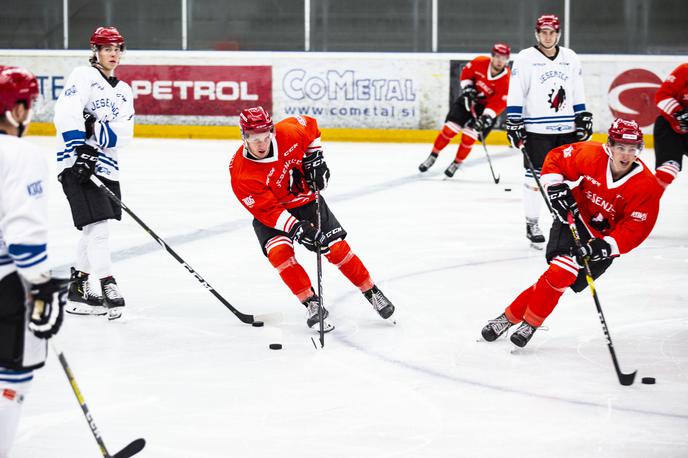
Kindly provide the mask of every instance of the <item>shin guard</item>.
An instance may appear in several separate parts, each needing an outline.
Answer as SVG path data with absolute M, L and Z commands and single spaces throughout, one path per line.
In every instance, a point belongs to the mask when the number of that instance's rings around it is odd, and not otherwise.
M 468 135 L 464 132 L 462 135 L 461 142 L 456 154 L 455 161 L 460 162 L 466 159 L 467 156 L 469 155 L 476 140 L 476 139 Z
M 350 247 L 346 241 L 340 240 L 330 246 L 330 250 L 326 257 L 328 261 L 338 267 L 341 272 L 358 288 L 363 292 L 368 290 L 373 287 L 373 282 L 367 270 L 359 258 L 351 251 Z
M 550 266 L 542 275 L 534 286 L 534 289 L 530 299 L 528 307 L 523 317 L 525 321 L 535 327 L 539 327 L 542 323 L 552 312 L 566 288 L 576 281 L 580 267 L 572 257 L 566 256 L 557 256 L 551 262 Z
M 446 122 L 437 136 L 433 145 L 432 153 L 439 153 L 460 131 L 460 127 L 456 124 L 452 122 Z
M 272 238 L 266 245 L 267 256 L 269 261 L 277 271 L 283 281 L 298 298 L 301 303 L 313 294 L 309 277 L 303 268 L 296 260 L 294 250 L 290 240 L 286 237 L 280 237 Z

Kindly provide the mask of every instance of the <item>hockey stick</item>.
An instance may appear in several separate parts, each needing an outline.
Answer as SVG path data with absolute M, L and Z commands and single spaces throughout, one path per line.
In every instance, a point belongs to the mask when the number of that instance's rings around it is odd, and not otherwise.
M 531 159 L 526 150 L 524 145 L 522 143 L 519 147 L 525 158 L 526 163 L 535 180 L 541 194 L 546 204 L 551 215 L 555 219 L 557 219 L 557 216 L 553 209 L 544 189 L 536 172 L 533 164 Z
M 628 374 L 622 373 L 618 362 L 611 338 L 596 290 L 587 257 L 582 259 L 588 285 L 593 297 L 598 314 L 607 342 L 608 347 L 614 366 L 618 378 L 621 385 L 628 386 L 633 384 L 637 371 Z M 577 247 L 580 249 L 582 245 L 573 215 L 570 211 L 567 216 L 568 224 Z
M 254 323 L 256 321 L 270 321 L 280 314 L 251 315 L 242 313 L 233 306 L 222 296 L 197 272 L 187 263 L 170 247 L 131 210 L 108 188 L 95 175 L 91 175 L 90 180 L 100 189 L 116 204 L 126 211 L 153 239 L 171 255 L 209 291 L 227 308 L 241 321 L 248 324 Z
M 490 156 L 488 150 L 486 146 L 485 139 L 482 134 L 482 132 L 478 134 L 485 152 L 493 179 L 495 184 L 498 184 L 500 180 L 500 175 L 495 176 L 495 174 Z
M 63 353 L 57 347 L 53 340 L 50 341 L 54 353 L 56 354 L 80 406 L 84 416 L 104 458 L 128 458 L 140 452 L 145 447 L 146 443 L 143 438 L 136 439 L 114 455 L 110 455 L 108 451 L 92 416 L 87 406 L 84 398 L 79 388 L 72 372 Z
M 322 256 L 320 243 L 316 242 L 316 246 L 317 250 L 316 254 L 317 260 L 317 271 L 318 293 L 319 336 L 320 343 L 322 349 L 324 346 L 324 325 L 322 289 Z M 318 237 L 321 235 L 321 216 L 320 193 L 316 185 L 315 195 L 316 199 L 316 210 L 317 226 L 316 226 Z
M 492 163 L 491 158 L 487 149 L 484 137 L 482 132 L 477 132 L 480 140 L 484 149 L 485 154 L 487 158 L 493 180 L 494 180 L 495 184 L 498 184 L 500 180 L 500 176 L 495 176 L 495 175 Z M 475 104 L 470 104 L 470 110 L 471 114 L 474 120 L 477 120 L 477 114 L 475 110 Z

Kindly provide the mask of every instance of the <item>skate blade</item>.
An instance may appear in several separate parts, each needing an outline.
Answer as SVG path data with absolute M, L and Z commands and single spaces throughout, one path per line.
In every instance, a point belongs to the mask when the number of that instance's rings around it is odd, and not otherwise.
M 123 307 L 115 307 L 113 308 L 109 308 L 107 312 L 108 320 L 112 321 L 121 318 L 123 309 Z
M 544 249 L 545 245 L 544 241 L 543 243 L 530 242 L 530 247 L 535 249 L 541 251 Z
M 323 331 L 324 333 L 328 333 L 335 329 L 335 326 L 330 322 L 326 320 L 324 320 L 323 325 Z M 319 323 L 315 323 L 310 329 L 314 330 L 317 333 L 319 333 Z
M 93 306 L 85 304 L 78 303 L 68 302 L 64 309 L 66 313 L 74 315 L 87 316 L 102 316 L 107 314 L 106 307 L 102 306 Z

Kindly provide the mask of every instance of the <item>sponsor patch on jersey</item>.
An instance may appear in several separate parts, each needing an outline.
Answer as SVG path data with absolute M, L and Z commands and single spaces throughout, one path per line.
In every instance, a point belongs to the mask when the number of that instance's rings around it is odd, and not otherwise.
M 601 184 L 599 181 L 592 177 L 587 175 L 585 175 L 584 178 L 591 183 L 596 186 L 601 186 Z
M 305 127 L 307 124 L 306 120 L 300 115 L 296 115 L 295 118 L 299 124 Z
M 647 220 L 647 214 L 648 213 L 644 212 L 635 211 L 631 213 L 631 218 L 641 222 Z
M 255 203 L 255 202 L 254 198 L 250 195 L 246 197 L 242 199 L 242 200 L 247 207 L 251 208 Z
M 43 187 L 42 180 L 38 180 L 38 181 L 31 183 L 27 185 L 27 191 L 30 196 L 34 196 L 41 195 L 43 192 Z
M 563 150 L 563 154 L 564 158 L 570 158 L 573 152 L 573 145 L 571 145 Z M 588 178 L 587 175 L 586 178 Z

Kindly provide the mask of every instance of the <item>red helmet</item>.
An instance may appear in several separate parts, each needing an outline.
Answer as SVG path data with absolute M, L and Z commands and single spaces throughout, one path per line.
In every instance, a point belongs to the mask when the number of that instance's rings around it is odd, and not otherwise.
M 643 142 L 643 135 L 641 130 L 636 121 L 628 120 L 617 118 L 612 123 L 608 132 L 608 139 L 616 143 L 632 144 L 633 145 L 642 146 Z
M 510 47 L 505 43 L 497 43 L 493 46 L 492 53 L 494 55 L 498 54 L 500 55 L 504 55 L 508 57 L 510 56 Z
M 125 49 L 124 48 L 125 41 L 123 37 L 115 27 L 98 27 L 91 36 L 90 40 L 90 44 L 93 48 L 95 46 L 118 45 L 121 49 Z
M 553 29 L 557 34 L 560 30 L 560 23 L 559 18 L 555 15 L 550 14 L 546 15 L 541 15 L 537 20 L 535 28 L 536 32 L 540 32 L 544 28 L 549 28 Z
M 240 127 L 243 134 L 244 134 L 248 131 L 261 132 L 273 131 L 274 125 L 271 117 L 262 106 L 253 107 L 245 109 L 240 113 L 239 118 Z
M 30 109 L 32 104 L 39 95 L 38 83 L 36 78 L 33 74 L 26 70 L 18 67 L 0 66 L 0 115 L 4 115 L 7 110 L 11 110 L 17 103 L 22 102 L 25 104 L 27 109 Z

